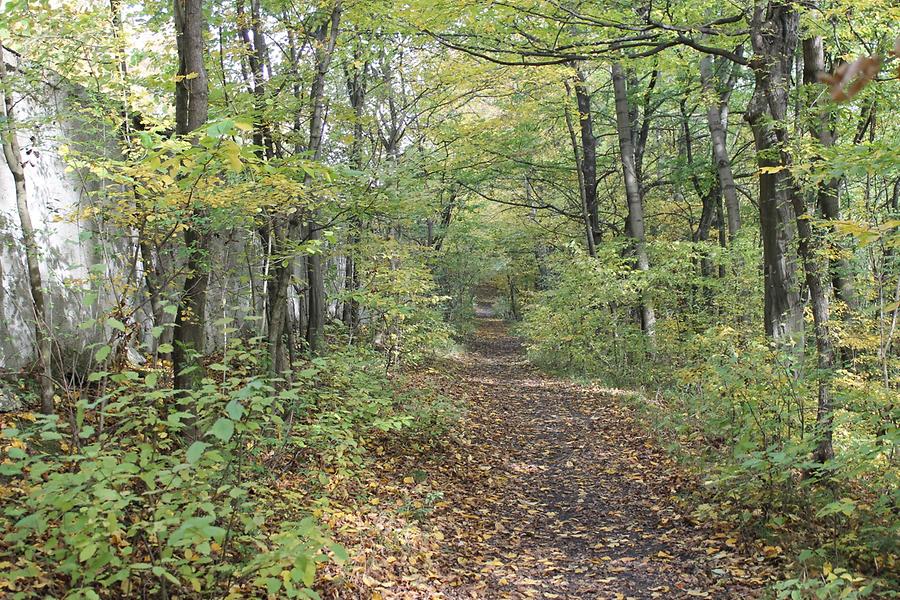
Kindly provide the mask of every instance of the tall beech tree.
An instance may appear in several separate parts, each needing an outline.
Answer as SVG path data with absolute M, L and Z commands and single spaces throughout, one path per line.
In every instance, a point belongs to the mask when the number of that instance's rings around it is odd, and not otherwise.
M 638 175 L 631 112 L 629 107 L 626 75 L 621 64 L 615 61 L 610 69 L 615 99 L 616 127 L 628 209 L 627 228 L 628 234 L 632 242 L 635 259 L 638 270 L 648 272 L 650 267 L 646 243 L 643 203 Z M 646 293 L 640 305 L 642 330 L 650 336 L 654 334 L 656 319 L 652 304 Z
M 325 124 L 325 84 L 334 53 L 338 38 L 342 13 L 342 0 L 336 0 L 327 19 L 317 29 L 314 35 L 315 51 L 315 71 L 310 93 L 311 117 L 307 150 L 315 160 L 320 158 Z M 309 318 L 306 337 L 310 350 L 315 353 L 323 349 L 326 306 L 324 273 L 321 251 L 317 248 L 314 253 L 308 257 L 308 307 Z M 317 211 L 313 210 L 311 217 L 306 225 L 307 238 L 314 243 L 322 241 L 322 226 L 316 215 Z
M 196 386 L 202 376 L 202 362 L 206 340 L 206 307 L 210 267 L 208 263 L 209 255 L 210 234 L 204 223 L 206 212 L 202 206 L 188 205 L 187 210 L 192 217 L 184 232 L 184 242 L 187 253 L 185 264 L 186 275 L 175 321 L 172 361 L 176 389 L 189 389 Z M 209 106 L 209 84 L 204 61 L 206 54 L 204 46 L 206 23 L 202 0 L 174 0 L 174 14 L 178 65 L 175 104 L 176 135 L 186 136 L 194 132 L 207 122 Z M 192 193 L 189 200 L 194 203 Z
M 796 234 L 795 211 L 792 198 L 795 194 L 784 147 L 787 143 L 790 82 L 799 35 L 799 15 L 791 3 L 773 2 L 756 2 L 750 24 L 753 55 L 751 62 L 755 78 L 755 88 L 744 116 L 753 131 L 759 169 L 759 219 L 763 250 L 763 270 L 765 286 L 765 306 L 764 321 L 766 334 L 802 348 L 804 334 L 803 311 L 796 279 L 796 256 L 793 246 Z

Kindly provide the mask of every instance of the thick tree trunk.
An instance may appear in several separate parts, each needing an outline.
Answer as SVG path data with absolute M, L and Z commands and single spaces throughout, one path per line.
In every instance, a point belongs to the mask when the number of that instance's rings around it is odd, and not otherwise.
M 760 232 L 763 248 L 764 290 L 764 318 L 766 335 L 778 340 L 785 340 L 803 346 L 803 311 L 796 279 L 796 263 L 793 246 L 794 230 L 794 214 L 791 197 L 793 193 L 787 173 L 781 170 L 783 166 L 778 158 L 772 158 L 770 153 L 777 152 L 777 142 L 770 126 L 759 120 L 752 125 L 758 156 L 758 167 L 769 170 L 759 174 L 759 198 Z
M 173 361 L 174 385 L 177 390 L 194 388 L 202 377 L 202 358 L 205 347 L 206 298 L 209 280 L 208 258 L 209 246 L 209 236 L 197 222 L 203 215 L 203 209 L 191 209 L 192 217 L 184 233 L 184 239 L 188 254 L 185 267 L 187 273 L 175 321 Z M 206 26 L 201 0 L 174 0 L 175 28 L 179 60 L 178 79 L 176 86 L 176 134 L 186 135 L 206 124 L 208 113 L 208 80 L 204 64 L 204 49 L 203 36 Z
M 755 90 L 744 116 L 753 131 L 759 169 L 759 198 L 760 228 L 763 245 L 763 259 L 765 298 L 765 333 L 772 338 L 795 344 L 797 349 L 802 349 L 804 328 L 802 307 L 796 280 L 796 260 L 793 246 L 795 216 L 792 203 L 793 185 L 780 151 L 786 135 L 785 122 L 792 65 L 797 43 L 798 17 L 790 4 L 778 2 L 761 2 L 755 7 L 751 27 L 751 37 L 754 53 Z
M 840 255 L 841 249 L 835 245 L 832 254 L 840 257 L 830 262 L 830 271 L 831 279 L 836 297 L 852 309 L 857 306 L 857 296 L 853 285 L 849 261 Z M 817 73 L 825 71 L 825 63 L 823 42 L 821 37 L 804 38 L 802 45 L 804 66 L 803 71 L 803 83 L 809 87 L 817 83 Z M 820 184 L 817 191 L 817 202 L 824 218 L 831 221 L 837 221 L 841 219 L 838 193 L 841 182 L 841 178 L 833 178 Z M 823 148 L 829 148 L 834 144 L 835 138 L 827 112 L 821 107 L 817 106 L 818 102 L 813 102 L 810 108 L 810 132 L 819 141 Z
M 33 317 L 32 322 L 35 336 L 41 395 L 41 411 L 45 414 L 52 414 L 54 410 L 54 391 L 51 360 L 52 344 L 46 310 L 43 285 L 40 267 L 38 246 L 27 200 L 27 187 L 22 156 L 17 137 L 13 98 L 11 91 L 7 90 L 3 94 L 3 101 L 5 112 L 5 129 L 2 133 L 3 137 L 3 150 L 5 159 L 14 181 L 17 210 L 20 222 L 26 258 L 29 286 L 32 298 Z M 8 81 L 4 50 L 0 39 L 0 85 L 5 87 Z
M 714 62 L 712 57 L 708 55 L 703 57 L 700 64 L 701 78 L 703 90 L 709 97 L 707 109 L 707 121 L 710 134 L 714 162 L 718 176 L 720 188 L 725 201 L 728 233 L 729 240 L 733 240 L 741 226 L 740 208 L 729 155 L 726 142 L 726 128 L 723 118 L 723 95 L 715 83 L 713 69 Z
M 760 209 L 762 214 L 765 199 L 769 220 L 774 215 L 785 216 L 781 206 L 790 202 L 795 219 L 799 254 L 802 260 L 813 315 L 819 383 L 816 425 L 817 443 L 815 457 L 820 463 L 832 458 L 833 407 L 830 391 L 830 373 L 834 366 L 834 354 L 829 325 L 829 303 L 822 270 L 814 249 L 815 241 L 809 215 L 802 194 L 796 189 L 790 173 L 791 161 L 786 120 L 792 68 L 798 43 L 799 17 L 794 4 L 789 2 L 757 3 L 751 22 L 751 40 L 753 45 L 756 86 L 746 115 L 754 131 L 761 170 L 760 181 Z M 782 322 L 802 335 L 802 308 L 796 298 L 796 306 L 779 307 L 773 307 L 775 333 Z M 764 235 L 772 236 L 765 228 L 773 226 L 764 220 Z M 791 288 L 786 287 L 787 297 L 793 302 Z M 782 220 L 780 229 L 785 229 L 789 222 Z M 793 284 L 785 281 L 785 286 Z
M 619 63 L 614 63 L 611 70 L 615 99 L 617 129 L 628 207 L 628 233 L 631 238 L 638 269 L 645 272 L 649 271 L 649 259 L 646 246 L 643 209 L 640 188 L 635 167 L 635 150 L 632 135 L 625 76 L 623 69 Z M 654 335 L 655 323 L 655 314 L 651 303 L 645 292 L 641 308 L 641 321 L 643 331 L 650 336 Z

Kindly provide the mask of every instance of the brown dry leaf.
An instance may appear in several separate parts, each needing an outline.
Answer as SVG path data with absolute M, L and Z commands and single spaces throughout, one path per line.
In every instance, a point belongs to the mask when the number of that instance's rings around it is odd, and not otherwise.
M 851 63 L 842 63 L 835 70 L 833 74 L 819 73 L 817 77 L 819 81 L 828 85 L 832 100 L 839 102 L 845 102 L 851 99 L 856 95 L 877 76 L 881 65 L 881 58 L 876 56 L 860 57 Z

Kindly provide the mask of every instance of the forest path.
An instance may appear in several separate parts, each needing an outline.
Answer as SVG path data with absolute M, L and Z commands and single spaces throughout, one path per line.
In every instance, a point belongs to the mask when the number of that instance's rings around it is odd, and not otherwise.
M 521 345 L 498 319 L 482 318 L 467 351 L 443 392 L 465 399 L 468 407 L 459 441 L 440 464 L 429 466 L 431 484 L 443 491 L 443 500 L 433 516 L 445 540 L 435 561 L 443 566 L 439 592 L 451 598 L 756 598 L 765 580 L 760 559 L 742 557 L 731 534 L 694 524 L 680 512 L 673 498 L 680 490 L 695 485 L 653 441 L 649 427 L 640 423 L 621 395 L 549 376 L 528 365 Z

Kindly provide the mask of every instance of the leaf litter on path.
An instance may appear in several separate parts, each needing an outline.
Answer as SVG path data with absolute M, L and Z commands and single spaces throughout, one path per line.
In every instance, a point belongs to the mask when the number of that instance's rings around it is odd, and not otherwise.
M 435 444 L 418 444 L 385 437 L 380 459 L 344 511 L 330 511 L 330 523 L 353 557 L 349 577 L 338 575 L 326 585 L 323 595 L 336 598 L 567 598 L 756 598 L 776 571 L 768 553 L 741 551 L 735 533 L 709 525 L 698 525 L 685 515 L 676 498 L 697 485 L 656 445 L 646 424 L 640 423 L 620 395 L 543 374 L 525 362 L 523 350 L 499 320 L 483 319 L 467 354 L 437 368 L 415 374 L 465 406 L 465 413 L 451 433 Z

